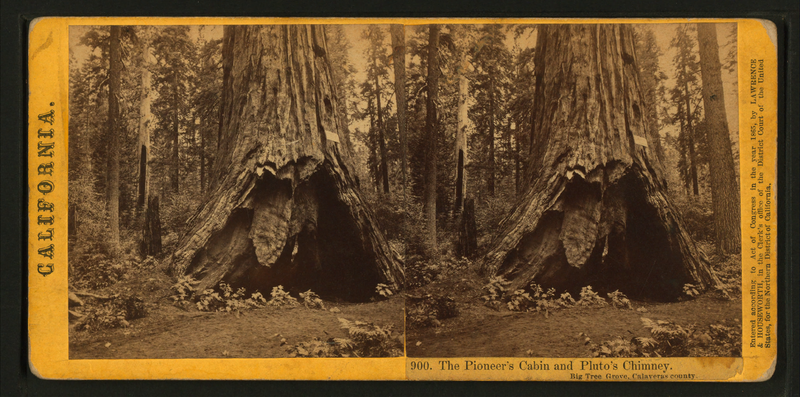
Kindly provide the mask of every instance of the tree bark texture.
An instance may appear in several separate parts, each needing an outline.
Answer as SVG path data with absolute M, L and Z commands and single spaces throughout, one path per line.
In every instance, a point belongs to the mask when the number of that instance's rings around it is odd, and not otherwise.
M 482 263 L 482 270 L 491 275 L 502 275 L 512 282 L 510 288 L 528 288 L 531 282 L 575 293 L 588 284 L 602 292 L 619 290 L 632 297 L 665 300 L 677 299 L 686 283 L 707 287 L 718 284 L 706 261 L 691 239 L 670 199 L 666 195 L 666 187 L 653 162 L 658 160 L 652 150 L 658 132 L 648 130 L 643 108 L 631 27 L 623 25 L 544 25 L 539 30 L 535 63 L 536 86 L 530 166 L 533 176 L 526 192 L 517 206 L 503 222 Z
M 731 254 L 739 251 L 741 242 L 739 193 L 727 121 L 716 30 L 716 26 L 712 24 L 697 24 L 701 71 L 703 100 L 707 130 L 707 138 L 709 150 L 709 167 L 712 196 L 712 206 L 716 236 L 717 250 L 722 253 Z
M 172 114 L 173 118 L 171 141 L 171 183 L 172 193 L 179 194 L 180 178 L 179 136 L 180 133 L 179 122 L 180 101 L 179 96 L 179 75 L 178 70 L 173 70 L 173 95 Z
M 150 92 L 151 90 L 151 73 L 149 69 L 151 58 L 147 37 L 146 27 L 143 27 L 141 34 L 142 48 L 139 114 L 138 141 L 139 171 L 137 201 L 137 211 L 142 214 L 146 209 L 147 201 L 150 191 L 149 187 L 150 183 L 151 132 L 152 117 L 151 108 L 152 97 Z
M 438 257 L 436 206 L 437 198 L 437 150 L 438 116 L 436 106 L 438 95 L 438 86 L 439 64 L 438 56 L 439 30 L 439 25 L 430 25 L 427 60 L 427 74 L 426 83 L 427 87 L 425 132 L 426 136 L 425 161 L 424 209 L 426 220 L 426 253 L 429 258 L 434 258 Z
M 474 258 L 477 253 L 477 231 L 475 215 L 475 208 L 474 199 L 470 198 L 465 200 L 464 209 L 460 215 L 459 222 L 459 239 L 456 248 L 456 257 Z
M 393 49 L 392 55 L 393 59 L 393 66 L 395 81 L 395 95 L 397 106 L 398 129 L 401 147 L 401 169 L 403 190 L 404 196 L 407 192 L 407 181 L 408 167 L 407 163 L 408 151 L 406 104 L 405 69 L 405 34 L 403 25 L 391 25 L 390 29 Z
M 687 134 L 689 155 L 690 178 L 692 183 L 692 192 L 695 196 L 699 195 L 699 187 L 697 166 L 696 143 L 695 138 L 696 124 L 693 119 L 693 115 L 690 102 L 690 94 L 688 82 L 684 80 L 684 90 L 685 94 L 684 99 L 684 104 L 686 111 L 686 128 L 685 133 Z M 684 73 L 686 73 L 686 65 L 684 65 Z
M 378 74 L 376 72 L 374 78 L 374 84 L 377 113 L 377 122 L 380 157 L 380 164 L 379 169 L 381 176 L 383 187 L 383 193 L 388 194 L 390 193 L 389 187 L 387 149 L 386 151 L 385 133 L 383 119 L 381 100 L 381 91 L 379 83 Z M 377 70 L 377 59 L 373 57 L 373 64 L 376 71 Z
M 282 285 L 289 291 L 300 292 L 311 289 L 324 297 L 334 297 L 350 301 L 364 301 L 375 295 L 376 284 L 383 283 L 398 289 L 404 284 L 404 274 L 400 261 L 378 229 L 374 216 L 355 187 L 354 177 L 344 164 L 338 142 L 340 134 L 339 110 L 335 100 L 325 38 L 321 27 L 306 25 L 287 26 L 226 26 L 224 30 L 223 57 L 222 127 L 219 150 L 212 169 L 212 184 L 205 202 L 191 220 L 189 230 L 180 240 L 170 263 L 173 274 L 190 274 L 201 281 L 197 288 L 212 288 L 221 281 L 267 294 L 273 286 Z
M 122 63 L 121 46 L 121 26 L 111 26 L 109 41 L 109 72 L 108 95 L 108 117 L 106 135 L 107 155 L 106 184 L 106 197 L 110 234 L 109 238 L 110 250 L 113 255 L 117 254 L 120 248 L 119 209 L 119 191 L 120 181 L 119 177 L 120 163 L 120 136 L 122 132 L 123 124 L 120 120 L 120 88 Z
M 466 51 L 465 49 L 460 49 L 458 63 L 459 61 L 458 74 L 458 92 L 457 127 L 455 141 L 455 147 L 456 171 L 454 212 L 457 217 L 462 212 L 466 195 L 467 179 L 466 171 L 467 153 L 467 139 L 466 132 L 468 124 L 468 81 L 466 75 L 466 69 L 468 65 Z
M 489 95 L 489 129 L 487 137 L 488 156 L 487 163 L 487 187 L 489 196 L 495 196 L 495 125 L 496 105 L 494 89 L 494 76 L 490 76 Z
M 159 202 L 158 195 L 149 195 L 148 202 L 146 207 L 143 225 L 143 236 L 141 248 L 141 253 L 143 257 L 160 255 L 162 249 L 161 228 Z

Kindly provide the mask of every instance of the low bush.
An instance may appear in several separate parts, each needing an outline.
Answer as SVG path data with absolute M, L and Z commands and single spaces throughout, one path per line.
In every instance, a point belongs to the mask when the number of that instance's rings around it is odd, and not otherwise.
M 410 298 L 407 313 L 407 322 L 410 327 L 417 328 L 437 326 L 441 325 L 440 320 L 451 318 L 458 316 L 458 309 L 455 302 L 452 298 L 435 296 L 429 294 L 422 297 Z
M 129 327 L 129 321 L 147 316 L 147 310 L 142 299 L 132 296 L 115 296 L 107 299 L 103 299 L 103 302 L 97 305 L 86 305 L 82 316 L 75 325 L 75 329 L 89 331 L 103 329 L 123 327 Z
M 275 307 L 282 307 L 287 306 L 291 307 L 299 305 L 299 303 L 296 298 L 292 297 L 288 292 L 284 290 L 282 284 L 272 288 L 271 299 L 267 303 L 267 305 Z
M 321 298 L 315 293 L 309 289 L 308 291 L 299 294 L 302 300 L 305 307 L 311 309 L 318 309 L 325 310 L 324 304 Z
M 379 326 L 372 323 L 357 321 L 352 321 L 342 318 L 338 318 L 342 328 L 348 331 L 349 338 L 329 338 L 325 340 L 316 337 L 308 342 L 302 342 L 287 348 L 287 352 L 290 357 L 399 357 L 403 355 L 402 335 L 394 335 L 391 326 Z
M 741 355 L 741 333 L 739 327 L 720 324 L 713 324 L 704 329 L 699 329 L 694 325 L 684 326 L 669 321 L 641 318 L 642 325 L 650 331 L 651 337 L 634 337 L 628 340 L 620 337 L 597 344 L 585 333 L 580 333 L 579 337 L 584 338 L 584 344 L 588 346 L 593 357 L 690 357 L 694 356 L 721 357 L 736 357 Z
M 593 291 L 591 286 L 586 286 L 581 289 L 580 295 L 580 299 L 576 303 L 576 305 L 589 307 L 590 306 L 604 306 L 608 305 L 608 302 Z

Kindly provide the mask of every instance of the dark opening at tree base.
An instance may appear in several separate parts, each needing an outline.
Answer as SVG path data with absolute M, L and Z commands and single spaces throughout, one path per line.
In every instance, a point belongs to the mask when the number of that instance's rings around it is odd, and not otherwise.
M 529 288 L 531 283 L 577 295 L 585 285 L 605 294 L 617 290 L 634 299 L 660 301 L 676 301 L 682 294 L 685 283 L 708 287 L 716 280 L 686 233 L 679 225 L 674 212 L 656 188 L 634 166 L 627 168 L 614 182 L 608 179 L 615 171 L 603 172 L 602 178 L 575 177 L 565 182 L 556 204 L 542 214 L 532 232 L 524 233 L 515 247 L 509 250 L 494 273 L 512 281 L 512 288 Z
M 346 200 L 347 192 L 342 193 L 335 173 L 327 163 L 323 163 L 309 176 L 300 181 L 292 190 L 291 180 L 277 178 L 268 173 L 258 178 L 243 205 L 233 211 L 223 229 L 213 234 L 206 245 L 197 252 L 186 272 L 211 287 L 222 281 L 235 288 L 244 287 L 249 293 L 258 290 L 268 299 L 272 288 L 279 285 L 294 295 L 311 289 L 324 299 L 362 302 L 376 296 L 377 283 L 394 284 L 382 274 L 381 266 L 386 266 L 387 258 L 378 258 L 381 254 L 370 237 L 371 226 L 365 226 L 366 215 L 363 209 L 353 208 Z

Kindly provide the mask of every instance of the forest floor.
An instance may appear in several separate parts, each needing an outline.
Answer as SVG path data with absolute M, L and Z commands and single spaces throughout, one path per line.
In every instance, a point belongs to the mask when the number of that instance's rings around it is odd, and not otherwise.
M 174 281 L 160 270 L 149 272 L 132 272 L 114 285 L 92 292 L 99 296 L 135 296 L 141 300 L 146 312 L 144 317 L 123 322 L 124 326 L 108 327 L 96 326 L 89 329 L 77 329 L 78 321 L 71 320 L 69 339 L 69 359 L 155 359 L 178 358 L 221 358 L 226 357 L 251 358 L 290 357 L 289 347 L 318 338 L 323 341 L 333 338 L 349 338 L 348 330 L 343 328 L 339 319 L 372 323 L 385 328 L 391 325 L 392 337 L 402 351 L 404 320 L 404 304 L 402 296 L 398 295 L 386 300 L 364 303 L 324 302 L 325 309 L 310 309 L 303 305 L 275 307 L 268 306 L 248 308 L 240 312 L 207 312 L 196 309 L 193 304 L 176 305 L 171 298 Z M 74 306 L 70 309 L 80 314 L 103 313 L 103 300 L 84 295 L 79 297 L 84 301 L 84 306 Z
M 632 309 L 620 309 L 610 305 L 585 307 L 578 305 L 537 312 L 508 311 L 506 304 L 486 305 L 482 296 L 486 294 L 487 279 L 478 275 L 477 269 L 470 268 L 441 275 L 430 284 L 408 292 L 408 296 L 417 297 L 423 296 L 444 297 L 455 307 L 455 317 L 437 319 L 433 325 L 415 326 L 409 317 L 407 335 L 407 356 L 412 357 L 595 357 L 604 343 L 612 352 L 608 356 L 613 356 L 615 346 L 625 345 L 635 337 L 653 337 L 650 330 L 644 326 L 642 318 L 670 323 L 681 327 L 689 335 L 680 355 L 695 356 L 739 356 L 741 351 L 741 323 L 742 309 L 740 295 L 725 299 L 716 293 L 708 293 L 694 299 L 670 303 L 631 301 Z M 415 310 L 413 304 L 409 304 L 407 309 L 411 314 Z

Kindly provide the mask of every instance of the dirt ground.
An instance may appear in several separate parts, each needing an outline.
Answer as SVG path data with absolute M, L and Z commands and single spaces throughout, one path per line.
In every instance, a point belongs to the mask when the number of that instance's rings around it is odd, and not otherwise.
M 516 356 L 551 357 L 591 357 L 592 353 L 581 333 L 586 334 L 594 343 L 620 338 L 627 341 L 636 336 L 650 336 L 650 331 L 643 326 L 641 318 L 670 321 L 684 326 L 694 325 L 700 330 L 712 324 L 741 327 L 741 300 L 738 296 L 728 300 L 706 295 L 694 300 L 670 303 L 632 301 L 634 309 L 617 309 L 610 306 L 600 307 L 573 307 L 558 309 L 547 314 L 532 312 L 513 312 L 500 307 L 499 311 L 484 305 L 481 296 L 485 281 L 470 269 L 459 275 L 454 275 L 433 283 L 408 294 L 430 294 L 449 297 L 455 300 L 459 313 L 457 317 L 441 320 L 441 326 L 407 329 L 407 356 L 412 357 L 512 357 Z
M 387 300 L 357 304 L 336 302 L 325 302 L 326 310 L 310 309 L 302 305 L 291 307 L 261 307 L 244 310 L 240 315 L 224 312 L 203 312 L 190 307 L 186 310 L 175 306 L 168 297 L 170 279 L 165 275 L 155 272 L 152 276 L 144 279 L 135 276 L 114 286 L 112 290 L 99 291 L 98 294 L 109 294 L 115 291 L 134 292 L 145 301 L 148 312 L 146 317 L 130 321 L 130 326 L 123 328 L 99 329 L 90 331 L 70 329 L 69 350 L 70 359 L 155 359 L 178 358 L 221 358 L 225 357 L 254 358 L 288 357 L 287 348 L 300 342 L 310 341 L 315 337 L 325 340 L 332 337 L 347 337 L 347 330 L 341 328 L 338 318 L 368 322 L 381 326 L 392 325 L 393 334 L 402 337 L 404 328 L 404 303 L 401 295 Z

